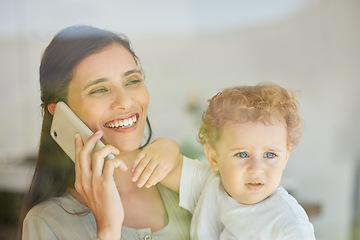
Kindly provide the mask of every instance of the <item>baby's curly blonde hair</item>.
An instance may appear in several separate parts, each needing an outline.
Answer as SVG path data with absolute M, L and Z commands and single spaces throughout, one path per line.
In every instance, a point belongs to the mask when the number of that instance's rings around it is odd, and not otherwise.
M 202 123 L 198 135 L 198 141 L 202 144 L 208 143 L 213 144 L 220 138 L 222 127 L 229 122 L 262 122 L 267 125 L 272 124 L 272 121 L 277 120 L 284 121 L 287 128 L 287 146 L 290 151 L 293 151 L 301 140 L 301 131 L 302 126 L 299 114 L 298 103 L 296 98 L 294 92 L 285 89 L 276 84 L 270 83 L 264 83 L 254 86 L 240 86 L 226 89 L 219 93 L 209 100 L 209 105 L 202 117 Z

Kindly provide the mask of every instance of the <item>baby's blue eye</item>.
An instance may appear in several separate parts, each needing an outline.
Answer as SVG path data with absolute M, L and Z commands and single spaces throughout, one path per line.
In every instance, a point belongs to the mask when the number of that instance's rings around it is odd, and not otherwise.
M 242 152 L 238 153 L 235 155 L 241 158 L 247 158 L 248 156 L 249 155 L 245 152 Z
M 267 158 L 275 158 L 277 155 L 275 153 L 269 152 L 267 153 L 265 153 L 264 157 Z

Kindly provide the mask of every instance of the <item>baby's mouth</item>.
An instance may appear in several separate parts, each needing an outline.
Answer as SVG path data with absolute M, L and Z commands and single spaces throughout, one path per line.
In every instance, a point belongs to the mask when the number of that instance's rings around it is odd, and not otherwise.
M 261 189 L 263 186 L 265 184 L 259 181 L 252 181 L 247 183 L 246 182 L 246 186 L 247 186 L 249 190 L 253 191 L 257 191 Z
M 111 121 L 106 123 L 104 126 L 108 128 L 117 129 L 122 129 L 129 128 L 133 126 L 134 126 L 137 121 L 138 117 L 138 114 L 137 114 L 125 119 L 120 119 Z
M 251 182 L 247 183 L 247 185 L 256 186 L 260 186 L 264 184 L 262 183 L 256 183 Z

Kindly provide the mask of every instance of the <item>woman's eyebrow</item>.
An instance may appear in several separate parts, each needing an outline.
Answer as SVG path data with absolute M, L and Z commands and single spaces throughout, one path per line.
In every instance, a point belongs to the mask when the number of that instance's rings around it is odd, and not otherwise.
M 86 85 L 83 89 L 84 90 L 85 90 L 90 87 L 94 85 L 96 85 L 100 83 L 104 82 L 108 80 L 107 78 L 102 78 L 92 81 Z
M 132 74 L 142 74 L 142 71 L 138 69 L 134 69 L 130 70 L 124 73 L 123 76 L 124 77 L 128 76 Z

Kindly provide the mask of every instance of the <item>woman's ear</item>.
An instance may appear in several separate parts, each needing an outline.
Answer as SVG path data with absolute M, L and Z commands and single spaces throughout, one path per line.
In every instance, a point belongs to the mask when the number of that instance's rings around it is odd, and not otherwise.
M 53 115 L 54 115 L 55 108 L 56 104 L 55 103 L 51 103 L 49 104 L 48 104 L 47 108 L 49 112 Z
M 203 146 L 204 152 L 208 161 L 210 165 L 214 171 L 218 171 L 218 166 L 216 156 L 216 151 L 212 145 L 208 143 L 205 143 Z

